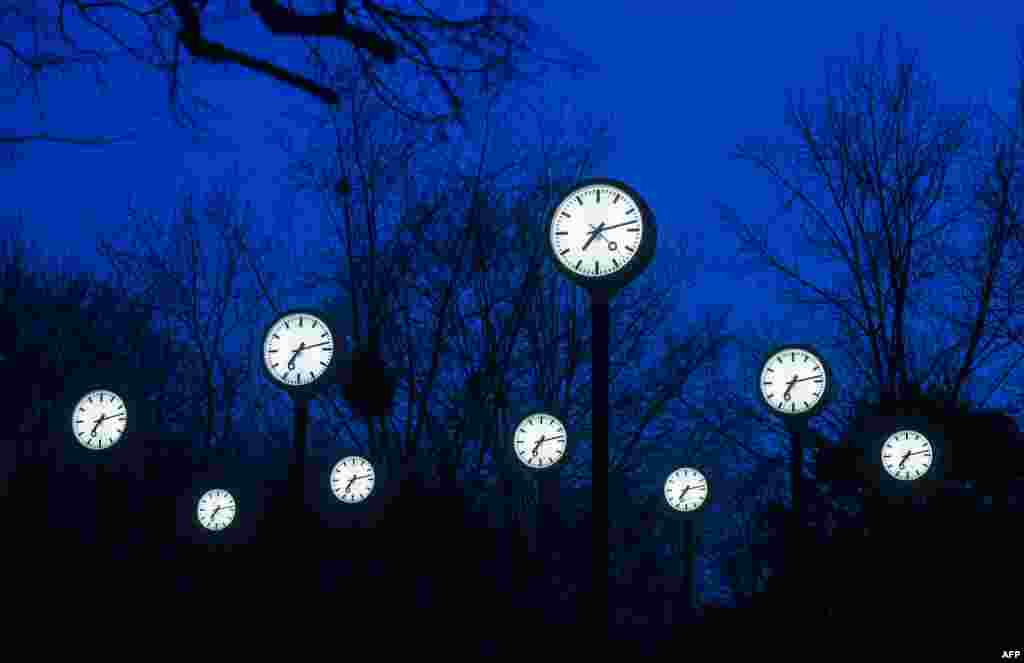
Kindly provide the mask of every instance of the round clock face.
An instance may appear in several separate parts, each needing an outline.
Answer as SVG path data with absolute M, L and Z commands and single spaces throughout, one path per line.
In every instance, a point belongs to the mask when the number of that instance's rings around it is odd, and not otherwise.
M 923 435 L 917 432 L 909 430 L 895 432 L 888 437 L 881 450 L 882 463 L 887 473 L 895 479 L 904 480 L 915 480 L 926 474 L 932 464 L 933 450 L 930 441 Z
M 692 512 L 703 506 L 707 499 L 708 493 L 708 488 L 706 479 L 700 471 L 692 468 L 679 468 L 671 473 L 665 482 L 664 491 L 665 499 L 674 510 L 685 512 Z
M 558 418 L 545 413 L 538 413 L 525 417 L 517 427 L 514 437 L 514 448 L 517 458 L 529 468 L 540 469 L 551 467 L 564 457 L 567 449 L 567 436 L 565 428 Z
M 72 429 L 77 440 L 87 448 L 97 450 L 109 448 L 120 440 L 126 427 L 128 415 L 124 401 L 116 394 L 104 389 L 98 389 L 89 392 L 78 401 L 72 414 Z
M 305 386 L 314 382 L 324 374 L 330 365 L 333 355 L 333 335 L 322 319 L 308 313 L 291 313 L 283 316 L 270 327 L 263 342 L 263 357 L 266 368 L 276 381 L 282 384 L 292 386 Z
M 375 477 L 373 468 L 369 461 L 359 456 L 349 456 L 338 461 L 333 468 L 330 476 L 332 493 L 341 501 L 352 504 L 365 500 L 373 490 L 375 483 Z
M 624 191 L 610 184 L 590 184 L 573 191 L 556 207 L 550 226 L 550 243 L 558 260 L 573 273 L 592 278 L 606 276 L 622 270 L 634 259 L 644 238 L 644 221 L 640 204 Z
M 227 527 L 233 522 L 236 511 L 236 505 L 233 496 L 224 489 L 213 489 L 206 492 L 199 500 L 197 508 L 197 517 L 201 525 L 208 530 L 217 531 L 222 530 Z
M 787 348 L 775 353 L 767 360 L 762 368 L 759 384 L 763 399 L 776 411 L 786 414 L 803 414 L 813 409 L 824 398 L 828 377 L 823 361 L 810 351 L 798 348 Z

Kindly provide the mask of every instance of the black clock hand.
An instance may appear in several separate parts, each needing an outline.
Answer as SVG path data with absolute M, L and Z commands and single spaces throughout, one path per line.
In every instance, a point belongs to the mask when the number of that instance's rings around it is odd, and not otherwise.
M 598 225 L 598 227 L 590 232 L 590 237 L 580 250 L 586 250 L 589 246 L 604 229 L 605 227 L 604 221 Z
M 790 400 L 790 391 L 797 381 L 798 381 L 796 375 L 794 375 L 792 381 L 791 379 L 784 393 L 784 400 Z
M 922 450 L 924 451 L 920 451 L 909 453 L 908 452 L 907 456 L 912 455 L 927 453 L 928 453 L 928 450 Z
M 221 508 L 220 506 L 214 508 L 214 510 L 210 517 L 210 524 L 213 525 L 214 523 L 214 518 Z
M 637 223 L 637 219 L 629 221 L 604 227 L 603 230 L 608 230 L 635 223 Z
M 537 454 L 540 446 L 545 440 L 545 437 L 542 435 L 540 439 L 536 442 L 534 448 L 532 452 L 532 457 L 536 457 Z
M 94 425 L 90 435 L 94 436 L 96 434 L 96 430 L 99 424 L 103 422 L 106 418 L 106 415 L 102 415 L 101 417 L 94 422 Z
M 310 345 L 305 346 L 303 349 L 307 350 L 316 347 L 330 343 L 330 341 L 325 341 L 327 342 L 322 342 Z
M 898 466 L 898 468 L 902 468 L 909 455 L 911 455 L 909 451 L 903 456 Z
M 300 346 L 295 350 L 292 351 L 292 356 L 288 363 L 288 370 L 294 370 L 294 363 L 296 358 L 305 348 L 304 342 L 300 342 Z

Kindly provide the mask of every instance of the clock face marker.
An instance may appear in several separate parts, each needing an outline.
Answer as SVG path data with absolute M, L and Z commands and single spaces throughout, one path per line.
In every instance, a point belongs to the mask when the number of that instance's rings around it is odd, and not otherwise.
M 72 432 L 77 441 L 86 448 L 101 450 L 111 447 L 120 440 L 124 432 L 128 414 L 121 398 L 107 389 L 94 389 L 83 396 L 71 411 Z
M 533 414 L 524 418 L 515 429 L 517 434 L 513 440 L 513 448 L 517 458 L 526 466 L 536 469 L 544 469 L 554 465 L 564 458 L 567 448 L 567 432 L 558 418 L 548 414 Z
M 626 269 L 637 255 L 644 255 L 638 248 L 644 239 L 642 206 L 614 186 L 596 183 L 583 185 L 563 198 L 550 219 L 549 240 L 553 258 L 566 270 L 583 279 L 603 278 Z M 573 223 L 568 223 L 570 209 L 573 213 Z M 628 204 L 617 205 L 621 201 Z M 584 205 L 585 200 L 591 201 Z
M 290 387 L 296 387 L 313 384 L 323 376 L 329 366 L 333 346 L 329 327 L 322 319 L 305 312 L 285 313 L 271 325 L 264 343 L 264 368 L 276 383 Z M 281 350 L 285 357 L 275 362 L 274 355 Z
M 763 400 L 776 411 L 788 415 L 804 414 L 813 411 L 819 404 L 827 386 L 827 373 L 822 372 L 822 360 L 812 352 L 798 347 L 789 347 L 773 353 L 763 363 L 759 380 L 759 388 Z M 776 392 L 775 385 L 779 385 L 780 393 Z
M 665 481 L 663 492 L 667 503 L 675 510 L 685 512 L 694 511 L 704 506 L 707 500 L 707 480 L 701 472 L 693 468 L 679 468 L 672 472 Z
M 333 468 L 330 475 L 333 493 L 342 502 L 352 504 L 365 500 L 373 490 L 375 483 L 375 475 L 372 465 L 367 459 L 357 456 L 349 456 L 338 461 Z

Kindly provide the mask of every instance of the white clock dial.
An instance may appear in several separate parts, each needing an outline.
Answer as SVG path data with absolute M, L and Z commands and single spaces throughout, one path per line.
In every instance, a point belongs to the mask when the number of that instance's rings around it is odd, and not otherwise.
M 708 489 L 707 480 L 701 472 L 695 469 L 683 467 L 673 471 L 666 480 L 664 487 L 664 496 L 670 506 L 678 511 L 689 512 L 694 511 L 704 504 L 708 495 Z
M 339 500 L 348 503 L 356 503 L 365 500 L 373 490 L 375 483 L 375 476 L 373 468 L 369 461 L 359 456 L 349 456 L 338 461 L 331 472 L 330 478 L 332 491 Z
M 797 348 L 788 348 L 775 353 L 767 360 L 762 368 L 759 384 L 763 398 L 777 411 L 787 414 L 802 414 L 814 408 L 824 396 L 828 379 L 824 365 L 821 359 L 811 352 Z
M 270 327 L 263 342 L 263 356 L 266 367 L 275 380 L 283 384 L 294 386 L 303 386 L 314 382 L 323 375 L 330 365 L 333 357 L 334 341 L 332 333 L 322 319 L 308 313 L 294 313 L 283 316 Z
M 882 464 L 888 474 L 894 478 L 901 480 L 915 480 L 926 474 L 931 466 L 933 455 L 933 449 L 929 440 L 924 435 L 908 429 L 891 434 L 882 446 L 881 452 Z
M 125 403 L 116 393 L 103 389 L 97 389 L 89 392 L 77 403 L 72 414 L 72 429 L 78 442 L 89 449 L 99 450 L 109 448 L 120 440 L 126 427 L 128 414 Z
M 197 517 L 201 525 L 209 530 L 218 531 L 228 527 L 234 520 L 236 513 L 236 504 L 234 498 L 228 491 L 221 489 L 213 489 L 208 491 L 199 499 L 197 509 Z
M 620 271 L 635 258 L 643 239 L 644 221 L 640 205 L 627 192 L 608 184 L 593 184 L 579 188 L 567 196 L 556 209 L 550 227 L 550 242 L 557 259 L 572 272 L 587 277 L 601 277 Z
M 564 426 L 558 418 L 545 413 L 536 413 L 524 418 L 516 428 L 513 445 L 517 458 L 526 466 L 536 469 L 543 469 L 552 466 L 564 457 L 567 447 L 567 434 Z

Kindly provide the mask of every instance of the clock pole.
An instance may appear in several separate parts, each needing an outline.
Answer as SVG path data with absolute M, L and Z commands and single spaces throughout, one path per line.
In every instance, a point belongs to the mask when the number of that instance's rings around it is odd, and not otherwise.
M 292 464 L 289 479 L 291 497 L 295 514 L 298 531 L 301 535 L 305 535 L 305 489 L 306 453 L 309 412 L 309 397 L 304 394 L 294 393 L 293 397 L 294 407 L 293 434 L 295 454 L 295 458 Z
M 595 590 L 601 591 L 594 605 L 604 605 L 607 594 L 606 587 L 608 578 L 607 501 L 609 402 L 609 338 L 610 332 L 609 293 L 601 289 L 592 289 L 591 294 L 592 324 L 592 473 L 592 486 L 594 541 L 595 551 L 602 551 L 596 559 L 594 572 Z
M 696 535 L 694 518 L 684 518 L 682 523 L 683 531 L 683 560 L 684 566 L 683 570 L 684 584 L 684 604 L 688 615 L 695 619 L 697 609 L 695 584 L 696 554 Z

